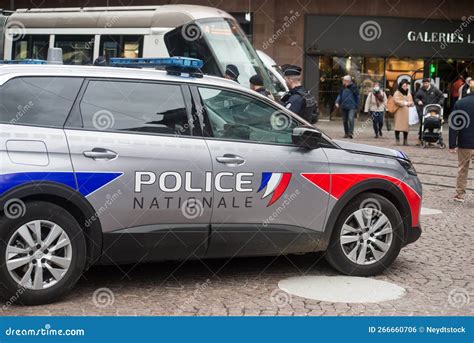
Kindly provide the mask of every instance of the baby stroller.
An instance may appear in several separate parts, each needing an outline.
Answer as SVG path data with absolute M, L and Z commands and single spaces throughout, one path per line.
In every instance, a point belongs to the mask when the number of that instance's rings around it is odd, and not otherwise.
M 421 145 L 423 149 L 435 143 L 442 149 L 446 148 L 442 135 L 444 121 L 443 116 L 443 107 L 438 104 L 431 104 L 425 106 L 423 110 L 422 122 L 421 137 Z

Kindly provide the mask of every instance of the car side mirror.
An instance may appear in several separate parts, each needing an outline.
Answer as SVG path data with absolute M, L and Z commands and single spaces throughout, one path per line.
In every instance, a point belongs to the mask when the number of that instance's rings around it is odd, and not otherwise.
M 316 149 L 320 147 L 320 143 L 322 135 L 322 133 L 311 127 L 297 127 L 293 129 L 292 138 L 293 143 L 298 146 L 308 149 Z

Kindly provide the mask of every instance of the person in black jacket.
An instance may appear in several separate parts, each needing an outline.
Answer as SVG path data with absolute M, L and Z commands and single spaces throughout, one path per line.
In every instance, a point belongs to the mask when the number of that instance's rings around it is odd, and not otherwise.
M 437 88 L 431 84 L 431 78 L 424 78 L 422 82 L 422 87 L 416 92 L 414 101 L 416 105 L 419 118 L 419 139 L 421 144 L 422 119 L 423 111 L 424 106 L 434 104 L 438 104 L 443 106 L 444 100 L 444 96 L 442 92 Z
M 449 118 L 449 148 L 451 153 L 455 153 L 457 150 L 459 166 L 456 189 L 456 194 L 453 199 L 459 202 L 464 202 L 466 191 L 469 167 L 470 165 L 474 150 L 474 85 L 471 85 L 469 94 L 464 98 L 457 101 Z
M 315 123 L 315 114 L 317 107 L 317 103 L 313 95 L 303 87 L 301 79 L 302 68 L 295 65 L 285 65 L 283 71 L 284 77 L 289 90 L 280 100 L 283 105 L 288 109 L 301 117 L 311 123 Z
M 249 80 L 250 86 L 250 88 L 256 92 L 261 94 L 273 100 L 274 100 L 274 98 L 270 92 L 264 87 L 264 83 L 263 78 L 259 75 L 257 74 L 252 76 Z

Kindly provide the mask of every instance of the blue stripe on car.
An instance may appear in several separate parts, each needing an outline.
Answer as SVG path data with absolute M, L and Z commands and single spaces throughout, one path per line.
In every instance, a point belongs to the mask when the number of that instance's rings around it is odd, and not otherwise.
M 79 172 L 76 173 L 72 172 L 19 172 L 19 173 L 0 174 L 0 195 L 14 188 L 28 183 L 41 182 L 50 182 L 63 184 L 73 189 L 79 190 L 79 192 L 85 196 L 90 194 L 114 180 L 122 175 L 124 173 L 109 172 L 111 173 Z
M 262 175 L 262 179 L 261 184 L 257 192 L 259 192 L 264 189 L 267 185 L 273 173 L 269 172 L 263 172 Z

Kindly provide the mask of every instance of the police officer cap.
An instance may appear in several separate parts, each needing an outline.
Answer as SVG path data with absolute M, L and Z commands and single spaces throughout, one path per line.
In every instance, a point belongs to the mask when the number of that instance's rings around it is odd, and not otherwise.
M 253 75 L 249 80 L 250 83 L 256 86 L 263 86 L 264 84 L 263 79 L 260 75 L 256 74 L 257 75 Z
M 226 69 L 225 74 L 230 76 L 234 78 L 237 78 L 240 74 L 238 69 L 236 65 L 232 64 L 230 64 L 226 66 Z
M 93 64 L 95 65 L 93 66 L 105 66 L 107 65 L 107 61 L 105 57 L 104 56 L 101 56 L 97 57 Z
M 294 65 L 288 65 L 284 70 L 284 76 L 297 76 L 301 75 L 302 69 L 301 67 Z

